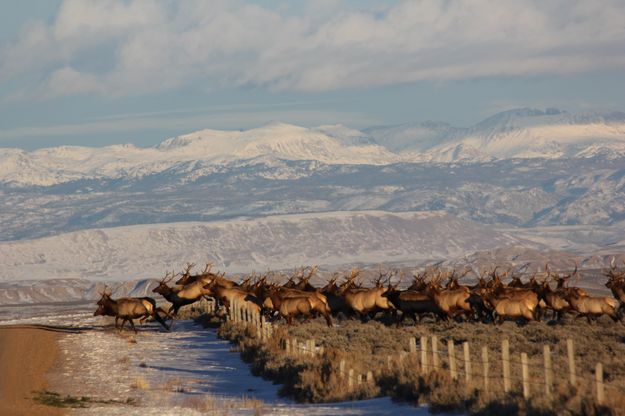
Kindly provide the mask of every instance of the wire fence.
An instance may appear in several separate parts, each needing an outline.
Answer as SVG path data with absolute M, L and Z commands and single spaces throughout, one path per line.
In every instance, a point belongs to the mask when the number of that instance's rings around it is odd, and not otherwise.
M 375 379 L 384 371 L 416 371 L 423 376 L 433 372 L 448 373 L 450 378 L 471 387 L 483 390 L 487 393 L 497 391 L 510 392 L 520 388 L 527 400 L 532 394 L 544 394 L 551 398 L 558 386 L 567 385 L 575 387 L 586 394 L 591 394 L 600 405 L 606 402 L 605 389 L 625 395 L 625 386 L 616 382 L 625 383 L 625 375 L 611 372 L 609 381 L 604 380 L 602 363 L 597 363 L 592 372 L 577 365 L 573 339 L 567 339 L 565 352 L 559 345 L 543 345 L 543 354 L 528 355 L 520 352 L 520 360 L 510 354 L 510 342 L 506 339 L 501 340 L 501 349 L 497 351 L 482 347 L 476 350 L 469 342 L 457 343 L 453 338 L 443 338 L 433 335 L 428 337 L 410 338 L 407 349 L 394 355 L 386 355 L 386 366 L 373 366 L 373 362 L 385 362 L 384 357 L 377 357 L 369 363 L 353 362 L 343 359 L 338 362 L 337 376 L 346 381 L 348 390 L 352 392 L 364 385 L 375 385 Z M 259 340 L 264 343 L 279 341 L 284 354 L 295 357 L 324 357 L 323 345 L 317 345 L 314 339 L 299 341 L 294 338 L 274 338 L 277 325 L 267 322 L 258 310 L 249 308 L 249 302 L 234 302 L 229 306 L 228 319 L 231 323 L 254 327 Z M 401 365 L 406 360 L 410 360 L 414 365 Z M 216 305 L 212 304 L 210 312 L 216 313 Z

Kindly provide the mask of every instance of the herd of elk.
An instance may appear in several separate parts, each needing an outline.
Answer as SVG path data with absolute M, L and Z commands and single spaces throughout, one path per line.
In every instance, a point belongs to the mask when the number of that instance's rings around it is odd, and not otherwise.
M 233 304 L 243 305 L 270 318 L 283 318 L 291 325 L 295 319 L 307 319 L 318 316 L 324 317 L 328 326 L 332 326 L 332 317 L 343 319 L 355 316 L 364 321 L 371 319 L 380 311 L 395 320 L 399 327 L 408 316 L 418 324 L 425 315 L 440 320 L 476 320 L 501 324 L 506 318 L 527 322 L 541 319 L 548 310 L 552 312 L 551 320 L 561 321 L 565 313 L 587 318 L 589 324 L 604 314 L 615 321 L 623 321 L 625 308 L 625 271 L 619 272 L 613 263 L 605 273 L 608 278 L 606 285 L 615 297 L 591 296 L 583 289 L 568 286 L 569 279 L 578 274 L 577 266 L 570 274 L 553 273 L 546 265 L 543 279 L 539 280 L 536 273 L 525 282 L 511 271 L 499 272 L 497 268 L 485 275 L 472 270 L 478 277 L 476 285 L 468 286 L 459 282 L 470 270 L 461 272 L 432 268 L 413 276 L 413 282 L 404 290 L 397 289 L 402 280 L 391 282 L 396 273 L 379 273 L 371 287 L 363 287 L 362 282 L 356 281 L 362 272 L 355 268 L 340 284 L 338 274 L 334 275 L 324 287 L 316 288 L 310 281 L 317 271 L 316 267 L 299 269 L 282 285 L 268 281 L 269 274 L 258 276 L 254 274 L 237 283 L 211 271 L 210 262 L 200 274 L 191 274 L 193 264 L 189 264 L 174 285 L 168 286 L 176 275 L 167 272 L 152 291 L 164 297 L 171 305 L 168 312 L 156 307 L 154 299 L 148 297 L 111 299 L 111 292 L 103 292 L 95 315 L 113 316 L 122 320 L 122 328 L 127 320 L 135 330 L 132 319 L 152 317 L 164 327 L 169 329 L 159 312 L 172 319 L 182 306 L 191 304 L 205 297 L 210 297 L 229 310 Z

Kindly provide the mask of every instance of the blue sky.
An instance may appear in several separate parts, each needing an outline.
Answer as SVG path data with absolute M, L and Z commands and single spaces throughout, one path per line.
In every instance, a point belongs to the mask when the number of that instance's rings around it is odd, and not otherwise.
M 126 142 L 149 146 L 171 136 L 203 128 L 233 129 L 254 127 L 276 120 L 309 126 L 338 123 L 358 128 L 375 125 L 440 120 L 464 127 L 496 112 L 517 107 L 556 107 L 572 111 L 625 110 L 625 1 L 562 0 L 513 2 L 434 0 L 384 2 L 319 0 L 310 2 L 228 1 L 77 1 L 26 0 L 4 4 L 0 26 L 0 147 L 34 148 L 64 144 L 94 146 Z

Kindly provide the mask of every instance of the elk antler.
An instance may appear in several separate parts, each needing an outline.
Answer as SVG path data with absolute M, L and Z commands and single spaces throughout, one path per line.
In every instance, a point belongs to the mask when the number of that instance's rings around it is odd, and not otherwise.
M 203 271 L 201 274 L 201 275 L 205 275 L 209 274 L 214 264 L 212 263 L 214 262 L 207 262 Z

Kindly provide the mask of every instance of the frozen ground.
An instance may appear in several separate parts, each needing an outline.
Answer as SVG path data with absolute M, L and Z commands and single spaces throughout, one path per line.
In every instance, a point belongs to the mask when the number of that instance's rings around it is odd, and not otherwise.
M 52 390 L 64 395 L 83 396 L 105 400 L 125 401 L 129 398 L 136 401 L 137 405 L 116 404 L 96 405 L 83 409 L 76 409 L 71 414 L 108 415 L 153 415 L 174 414 L 178 415 L 213 414 L 328 415 L 429 415 L 426 408 L 396 403 L 387 398 L 317 405 L 301 405 L 277 396 L 278 386 L 252 375 L 247 365 L 240 360 L 238 353 L 230 352 L 231 344 L 217 338 L 213 330 L 207 330 L 189 321 L 177 322 L 172 332 L 166 332 L 153 325 L 144 325 L 137 336 L 128 331 L 119 336 L 111 327 L 111 319 L 91 316 L 92 306 L 84 304 L 70 308 L 65 305 L 58 310 L 59 314 L 44 316 L 29 316 L 17 317 L 15 310 L 10 316 L 4 315 L 0 324 L 43 324 L 75 327 L 81 331 L 63 336 L 60 344 L 64 365 L 51 379 Z

